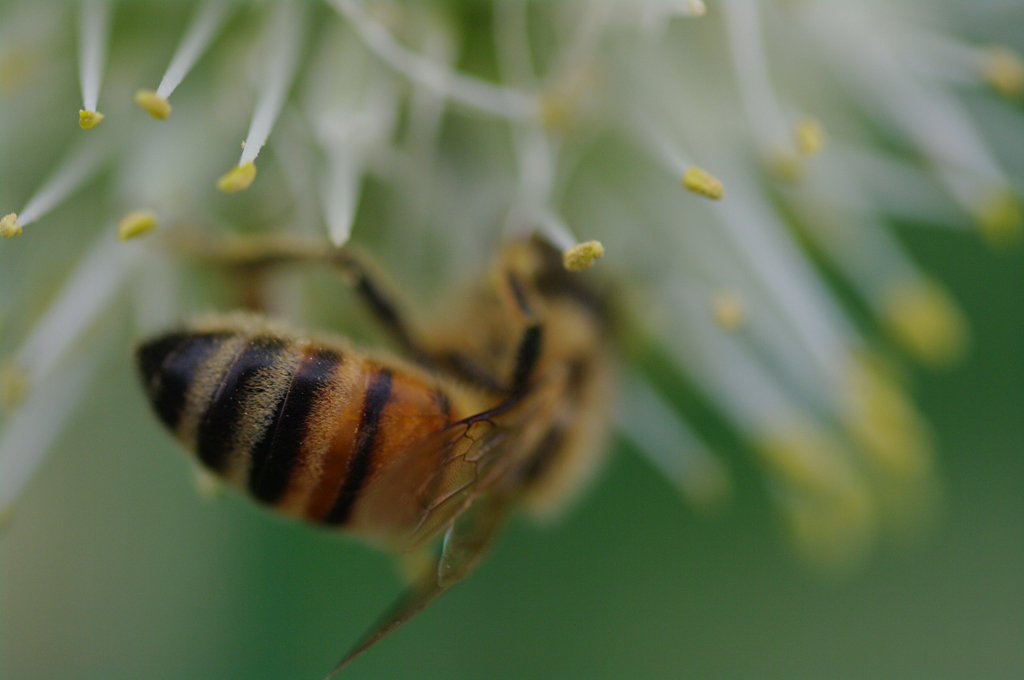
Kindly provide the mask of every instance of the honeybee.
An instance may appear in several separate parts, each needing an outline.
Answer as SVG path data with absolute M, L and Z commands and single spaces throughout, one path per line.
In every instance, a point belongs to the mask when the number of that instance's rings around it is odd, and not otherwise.
M 415 615 L 477 565 L 509 512 L 521 507 L 538 516 L 551 515 L 590 479 L 601 460 L 608 419 L 611 372 L 609 327 L 606 300 L 578 274 L 565 271 L 558 250 L 536 237 L 507 245 L 489 275 L 465 296 L 454 312 L 422 331 L 409 326 L 366 264 L 348 250 L 316 255 L 283 249 L 253 248 L 233 256 L 236 265 L 248 267 L 320 259 L 341 267 L 371 311 L 407 352 L 409 359 L 358 349 L 340 337 L 302 335 L 257 315 L 241 314 L 213 317 L 140 344 L 136 359 L 147 394 L 159 418 L 208 470 L 282 514 L 347 533 L 393 554 L 426 551 L 431 564 L 375 627 L 371 628 L 331 674 Z

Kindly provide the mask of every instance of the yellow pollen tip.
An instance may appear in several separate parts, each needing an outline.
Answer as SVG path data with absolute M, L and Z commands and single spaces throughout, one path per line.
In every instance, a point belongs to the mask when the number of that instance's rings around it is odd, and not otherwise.
M 982 235 L 989 244 L 997 248 L 1007 248 L 1020 241 L 1024 222 L 1020 202 L 1010 189 L 990 191 L 982 200 L 977 210 L 978 227 Z
M 595 260 L 603 257 L 605 251 L 603 245 L 597 241 L 589 241 L 575 245 L 563 252 L 563 265 L 565 269 L 571 272 L 578 272 L 588 268 L 593 265 Z
M 90 111 L 80 110 L 79 115 L 79 124 L 82 129 L 88 130 L 94 128 L 101 123 L 105 116 L 101 113 L 96 111 Z
M 795 140 L 797 148 L 800 152 L 806 155 L 814 155 L 819 153 L 823 148 L 825 141 L 825 137 L 823 129 L 818 121 L 812 118 L 805 118 L 798 122 L 795 131 Z
M 842 419 L 850 435 L 882 470 L 902 480 L 924 479 L 931 473 L 931 436 L 927 426 L 899 383 L 887 373 L 881 364 L 867 357 L 853 362 L 846 376 L 847 403 Z
M 3 372 L 2 377 L 0 377 L 0 405 L 6 410 L 16 407 L 24 398 L 28 390 L 28 380 L 24 371 L 10 364 Z
M 168 118 L 172 110 L 171 106 L 165 98 L 161 97 L 153 90 L 137 90 L 133 98 L 136 104 L 148 112 L 155 119 L 164 120 Z
M 876 510 L 864 477 L 849 462 L 852 454 L 841 437 L 830 429 L 798 416 L 786 422 L 774 424 L 770 430 L 757 431 L 752 441 L 756 454 L 785 491 L 786 499 L 781 507 L 798 548 L 811 565 L 821 569 L 826 573 L 839 575 L 860 562 L 870 546 L 876 527 Z
M 22 228 L 18 222 L 16 213 L 10 213 L 1 218 L 0 219 L 0 236 L 6 238 L 10 238 L 19 234 L 22 233 Z
M 884 323 L 893 337 L 921 362 L 936 367 L 951 365 L 963 357 L 969 345 L 970 335 L 968 324 L 954 301 L 946 291 L 933 281 L 902 281 L 891 287 L 884 296 L 882 313 Z
M 256 176 L 256 168 L 253 162 L 249 162 L 244 164 L 235 166 L 221 177 L 217 180 L 217 188 L 224 193 L 233 193 L 245 190 L 252 184 Z
M 158 226 L 157 215 L 151 211 L 142 210 L 131 212 L 121 219 L 118 225 L 118 238 L 122 241 L 137 237 L 148 232 Z
M 692 166 L 686 170 L 682 179 L 683 186 L 689 191 L 717 200 L 723 196 L 724 190 L 722 183 L 704 170 L 696 166 Z
M 1004 46 L 992 46 L 986 50 L 982 61 L 981 72 L 984 79 L 998 92 L 1002 95 L 1009 98 L 1019 98 L 1024 96 L 1024 61 L 1019 54 Z
M 745 316 L 742 302 L 738 295 L 731 291 L 723 291 L 714 295 L 711 301 L 711 309 L 714 320 L 719 327 L 729 332 L 735 332 L 743 325 Z

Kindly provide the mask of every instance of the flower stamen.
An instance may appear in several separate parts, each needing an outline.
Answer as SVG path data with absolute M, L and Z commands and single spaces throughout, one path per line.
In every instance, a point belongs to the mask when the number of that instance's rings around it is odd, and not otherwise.
M 118 238 L 123 241 L 138 237 L 150 231 L 158 226 L 157 215 L 152 211 L 144 210 L 130 212 L 118 222 Z
M 83 109 L 79 113 L 80 117 L 79 124 L 84 129 L 92 129 L 102 122 L 104 115 L 96 110 L 101 86 L 108 42 L 108 35 L 111 16 L 110 3 L 106 0 L 84 0 L 81 10 L 79 29 L 79 70 L 81 90 L 83 99 Z
M 266 33 L 266 44 L 272 44 L 277 49 L 266 57 L 267 75 L 258 99 L 238 164 L 218 180 L 217 186 L 222 192 L 231 193 L 244 190 L 250 186 L 256 175 L 255 160 L 270 134 L 289 90 L 294 76 L 303 29 L 303 15 L 300 3 L 282 3 Z
M 99 166 L 104 157 L 103 147 L 92 139 L 76 147 L 41 188 L 31 197 L 22 211 L 18 214 L 12 213 L 3 218 L 4 223 L 0 225 L 0 234 L 9 238 L 20 233 L 22 228 L 40 219 L 66 199 L 87 180 Z
M 592 266 L 596 260 L 604 256 L 605 250 L 602 244 L 597 241 L 593 240 L 578 244 L 568 249 L 563 252 L 563 265 L 565 269 L 571 272 L 579 272 Z
M 703 169 L 697 166 L 691 166 L 684 173 L 682 179 L 682 183 L 685 188 L 694 193 L 705 196 L 712 199 L 717 200 L 722 198 L 724 191 L 722 183 Z
M 412 52 L 398 43 L 384 27 L 369 17 L 355 0 L 328 0 L 332 6 L 349 20 L 367 46 L 393 68 L 412 80 L 464 105 L 503 118 L 518 120 L 535 119 L 539 113 L 537 97 L 511 88 L 496 86 L 475 78 L 460 74 L 444 66 Z
M 135 95 L 135 102 L 157 119 L 165 119 L 172 113 L 168 98 L 192 68 L 208 47 L 224 23 L 231 4 L 218 0 L 209 0 L 197 10 L 170 63 L 156 91 L 148 90 L 138 90 Z

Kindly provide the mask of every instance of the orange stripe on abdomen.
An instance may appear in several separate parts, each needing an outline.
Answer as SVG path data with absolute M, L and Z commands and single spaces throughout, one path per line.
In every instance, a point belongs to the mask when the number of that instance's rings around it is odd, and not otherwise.
M 377 448 L 380 421 L 383 413 L 392 397 L 392 371 L 388 369 L 379 369 L 367 375 L 367 382 L 360 419 L 348 459 L 344 479 L 332 504 L 324 516 L 324 521 L 329 524 L 342 525 L 346 524 L 357 497 L 372 468 Z
M 358 428 L 364 399 L 367 362 L 361 357 L 353 356 L 336 373 L 330 384 L 324 390 L 315 413 L 308 423 L 302 449 L 303 473 L 296 478 L 294 487 L 282 502 L 282 506 L 288 506 L 311 521 L 320 522 L 332 503 L 344 478 Z
M 298 513 L 312 521 L 345 526 L 367 485 L 372 484 L 376 471 L 452 421 L 450 401 L 441 390 L 416 376 L 382 367 L 366 359 L 358 358 L 346 364 L 318 403 L 316 423 L 312 425 L 305 439 L 303 456 L 313 463 L 305 465 L 308 472 L 297 474 L 295 483 L 279 505 L 280 509 Z

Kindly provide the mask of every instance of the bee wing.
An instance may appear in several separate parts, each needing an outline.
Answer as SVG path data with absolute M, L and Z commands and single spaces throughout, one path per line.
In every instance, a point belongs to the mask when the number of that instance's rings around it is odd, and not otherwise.
M 434 565 L 424 571 L 416 583 L 404 593 L 375 625 L 371 627 L 355 647 L 338 663 L 325 680 L 329 680 L 337 672 L 376 643 L 418 614 L 443 592 L 459 581 L 472 571 L 485 553 L 502 522 L 510 504 L 507 496 L 487 494 L 458 516 L 445 533 L 440 553 Z
M 514 486 L 495 486 L 516 463 L 525 458 L 537 436 L 536 419 L 551 397 L 550 390 L 543 389 L 508 401 L 489 411 L 464 419 L 440 431 L 423 444 L 412 448 L 386 468 L 359 505 L 365 522 L 377 519 L 391 526 L 414 527 L 393 539 L 392 546 L 408 552 L 417 549 L 447 526 L 438 556 L 425 571 L 331 672 L 328 679 L 358 656 L 420 612 L 442 593 L 470 573 L 488 549 L 516 495 Z
M 418 446 L 412 447 L 378 473 L 378 477 L 367 489 L 356 510 L 359 524 L 378 528 L 378 535 L 387 535 L 386 545 L 397 552 L 408 552 L 416 549 L 435 536 L 474 503 L 475 499 L 489 489 L 530 452 L 531 442 L 537 437 L 537 429 L 533 424 L 546 401 L 542 391 L 503 404 L 487 412 L 475 415 L 446 427 Z

